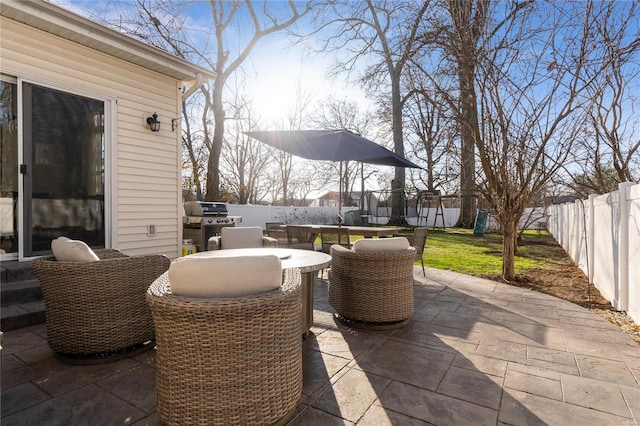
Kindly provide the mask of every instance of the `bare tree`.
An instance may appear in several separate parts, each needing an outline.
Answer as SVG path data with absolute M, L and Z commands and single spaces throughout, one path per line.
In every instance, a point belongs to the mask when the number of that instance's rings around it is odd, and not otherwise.
M 305 5 L 301 12 L 294 1 L 288 3 L 288 15 L 281 19 L 270 10 L 269 2 L 265 1 L 264 5 L 258 13 L 255 9 L 253 2 L 247 0 L 243 2 L 238 1 L 210 0 L 211 14 L 213 19 L 216 48 L 216 60 L 212 65 L 217 74 L 211 93 L 211 106 L 214 117 L 214 129 L 211 144 L 211 153 L 208 164 L 206 200 L 212 200 L 218 197 L 219 175 L 219 164 L 220 152 L 224 135 L 225 115 L 223 100 L 223 93 L 226 81 L 238 68 L 248 56 L 259 40 L 271 34 L 285 29 L 294 23 L 309 10 L 309 4 Z M 252 35 L 244 45 L 238 48 L 235 58 L 230 57 L 229 45 L 232 39 L 237 42 L 238 34 L 230 35 L 228 31 L 238 27 L 230 25 L 238 18 L 244 15 L 250 17 Z M 282 12 L 282 8 L 278 5 L 273 5 L 273 10 Z M 242 27 L 244 32 L 248 30 L 246 23 Z M 243 5 L 245 11 L 239 12 Z
M 477 196 L 475 142 L 479 137 L 478 96 L 476 92 L 475 78 L 479 59 L 482 49 L 481 43 L 487 36 L 490 19 L 489 13 L 491 0 L 448 0 L 443 3 L 435 3 L 428 13 L 429 26 L 420 34 L 421 48 L 415 51 L 412 57 L 413 74 L 417 75 L 417 68 L 429 82 L 429 86 L 434 88 L 448 109 L 456 115 L 460 137 L 460 185 L 461 209 L 457 226 L 472 227 L 475 219 Z M 449 82 L 452 77 L 457 81 L 457 87 L 453 88 Z
M 618 183 L 638 181 L 640 177 L 640 138 L 638 134 L 639 112 L 632 107 L 638 102 L 640 67 L 640 42 L 638 42 L 638 4 L 632 2 L 622 5 L 615 5 L 612 1 L 604 8 L 596 25 L 596 31 L 601 42 L 598 48 L 607 64 L 587 92 L 589 101 L 585 107 L 587 114 L 585 135 L 578 147 L 578 152 L 583 162 L 581 172 L 573 172 L 574 167 L 568 169 L 572 178 L 574 189 L 583 188 L 580 195 L 585 196 L 589 193 L 605 193 L 616 189 Z
M 314 179 L 310 179 L 309 173 L 305 173 L 305 168 L 298 169 L 294 177 L 294 160 L 291 154 L 281 150 L 275 149 L 271 149 L 271 158 L 274 164 L 277 168 L 277 176 L 279 179 L 279 186 L 282 197 L 281 202 L 283 206 L 289 205 L 296 196 L 296 188 L 304 188 Z M 276 128 L 283 130 L 298 130 L 304 127 L 308 121 L 311 114 L 311 94 L 303 87 L 301 75 L 296 82 L 296 86 L 294 102 L 290 110 L 287 115 L 285 122 L 275 124 Z
M 358 78 L 369 93 L 387 93 L 390 100 L 394 151 L 400 155 L 405 156 L 402 115 L 404 103 L 401 77 L 416 45 L 419 32 L 429 2 L 397 1 L 393 2 L 366 0 L 361 2 L 341 1 L 327 2 L 322 16 L 330 16 L 329 22 L 320 26 L 320 32 L 328 27 L 337 28 L 325 41 L 324 50 L 339 51 L 344 59 L 336 65 L 336 72 L 353 72 L 361 62 L 367 63 L 367 68 Z M 395 171 L 394 181 L 398 191 L 403 190 L 405 185 L 405 169 L 398 167 Z M 401 223 L 401 205 L 399 197 L 393 207 L 391 223 Z
M 299 6 L 298 2 L 277 3 L 264 0 L 259 8 L 259 2 L 247 0 L 209 0 L 211 24 L 195 28 L 187 28 L 185 23 L 190 11 L 201 3 L 190 0 L 136 0 L 136 15 L 127 22 L 126 31 L 135 36 L 181 57 L 209 68 L 216 72 L 216 78 L 209 84 L 202 85 L 201 92 L 204 98 L 200 127 L 203 132 L 203 142 L 209 151 L 207 170 L 205 199 L 209 201 L 220 198 L 220 156 L 224 138 L 225 120 L 224 93 L 228 78 L 237 71 L 261 39 L 290 27 L 310 10 L 311 2 Z M 122 25 L 122 21 L 111 25 Z
M 510 18 L 504 21 L 499 31 L 493 31 L 484 41 L 484 54 L 480 58 L 476 75 L 481 122 L 479 135 L 475 142 L 485 178 L 483 192 L 495 210 L 503 237 L 503 277 L 510 282 L 515 278 L 514 262 L 518 224 L 530 202 L 562 167 L 573 147 L 573 138 L 584 121 L 582 113 L 589 89 L 593 87 L 598 77 L 610 66 L 612 59 L 605 50 L 594 48 L 604 39 L 597 29 L 608 9 L 605 3 L 588 1 L 583 3 L 528 4 L 517 11 L 513 5 L 506 10 L 494 11 Z M 621 41 L 618 48 L 624 51 L 629 40 Z M 549 16 L 544 23 L 538 19 L 540 15 Z
M 448 187 L 452 180 L 459 177 L 459 173 L 450 173 L 448 161 L 450 155 L 457 151 L 456 142 L 459 138 L 458 128 L 454 115 L 445 107 L 446 103 L 439 99 L 437 91 L 428 89 L 423 86 L 424 81 L 420 82 L 412 78 L 413 83 L 418 85 L 407 102 L 404 115 L 409 123 L 405 126 L 411 134 L 407 136 L 413 151 L 413 155 L 421 160 L 425 165 L 425 170 L 420 176 L 420 180 L 415 186 L 432 191 Z
M 431 31 L 424 34 L 425 48 L 437 48 L 440 53 L 430 63 L 422 50 L 414 56 L 414 65 L 421 69 L 457 116 L 462 137 L 462 159 L 466 158 L 465 140 L 470 139 L 477 152 L 483 175 L 479 187 L 494 209 L 503 237 L 503 277 L 510 282 L 515 276 L 514 262 L 518 224 L 525 209 L 562 167 L 573 147 L 574 137 L 584 122 L 583 113 L 589 91 L 613 60 L 604 50 L 597 48 L 605 37 L 598 29 L 611 4 L 591 1 L 574 3 L 558 2 L 539 3 L 528 1 L 510 3 L 481 0 L 471 1 L 451 0 L 446 3 L 445 13 L 430 10 L 429 16 L 441 17 L 433 22 Z M 454 69 L 459 81 L 459 91 L 452 96 L 436 76 Z M 620 52 L 628 50 L 637 40 L 627 38 L 617 44 Z M 621 21 L 616 24 L 632 31 L 637 22 Z
M 192 102 L 193 97 L 187 100 L 183 100 L 182 105 L 183 116 L 182 121 L 182 132 L 181 136 L 183 149 L 182 154 L 183 158 L 182 175 L 183 188 L 193 191 L 197 200 L 203 200 L 202 182 L 206 174 L 206 170 L 204 166 L 207 161 L 209 151 L 202 139 L 202 133 L 192 128 L 191 115 L 192 117 L 191 108 L 196 109 L 199 107 Z
M 356 103 L 345 100 L 340 100 L 330 97 L 327 101 L 322 103 L 311 121 L 314 127 L 322 129 L 345 129 L 365 137 L 372 139 L 371 135 L 374 133 L 375 118 L 372 113 L 367 111 L 361 112 Z M 363 181 L 374 173 L 372 167 L 363 163 L 344 161 L 342 169 L 342 175 L 339 176 L 339 164 L 333 163 L 328 163 L 330 168 L 334 171 L 331 175 L 339 177 L 342 181 L 342 186 L 344 190 L 342 194 L 342 205 L 350 205 L 350 201 L 354 187 L 358 177 Z
M 231 130 L 225 137 L 220 170 L 221 178 L 233 199 L 239 204 L 246 204 L 259 198 L 258 193 L 260 178 L 264 173 L 269 160 L 269 153 L 265 145 L 246 136 L 243 132 L 256 127 L 256 120 L 253 116 L 250 101 L 246 99 L 242 93 L 242 83 L 236 89 L 236 96 L 228 102 L 225 108 L 230 114 L 227 120 L 231 123 Z

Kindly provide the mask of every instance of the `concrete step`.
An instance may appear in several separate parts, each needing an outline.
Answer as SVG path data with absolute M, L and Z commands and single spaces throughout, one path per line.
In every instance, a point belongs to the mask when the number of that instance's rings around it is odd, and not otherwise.
M 34 275 L 31 266 L 31 262 L 8 261 L 1 264 L 0 287 L 0 329 L 4 332 L 43 323 L 45 322 L 45 313 L 40 284 Z
M 35 278 L 30 280 L 14 282 L 3 282 L 0 286 L 0 297 L 1 305 L 3 308 L 8 306 L 42 300 L 42 291 L 39 282 Z
M 45 323 L 45 314 L 44 303 L 41 301 L 35 301 L 2 307 L 0 315 L 0 331 L 5 332 L 35 325 Z
M 2 284 L 15 282 L 26 281 L 35 279 L 31 266 L 31 262 L 29 261 L 22 262 L 16 261 L 4 261 L 0 263 L 0 282 Z

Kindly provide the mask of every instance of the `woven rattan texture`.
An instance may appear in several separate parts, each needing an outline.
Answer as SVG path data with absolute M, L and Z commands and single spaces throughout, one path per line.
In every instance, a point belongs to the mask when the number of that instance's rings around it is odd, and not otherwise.
M 165 424 L 236 425 L 272 424 L 287 416 L 295 409 L 302 392 L 301 281 L 299 270 L 286 270 L 282 289 L 246 297 L 222 299 L 192 298 L 171 295 L 168 274 L 164 274 L 149 288 L 147 299 L 152 309 L 156 330 L 157 355 L 156 368 L 157 407 L 160 417 Z
M 57 262 L 54 257 L 35 259 L 31 265 L 41 285 L 45 309 L 48 345 L 56 352 L 69 355 L 83 355 L 114 351 L 139 344 L 154 338 L 154 329 L 151 314 L 145 299 L 146 291 L 153 281 L 168 269 L 170 260 L 164 255 L 127 256 L 114 249 L 95 250 L 101 260 L 94 262 Z
M 352 320 L 380 323 L 393 322 L 407 319 L 412 316 L 414 307 L 413 288 L 413 264 L 417 253 L 411 246 L 408 250 L 396 251 L 372 252 L 356 252 L 334 244 L 331 248 L 332 257 L 329 284 L 329 301 L 339 315 Z
M 211 251 L 212 250 L 220 250 L 222 245 L 222 236 L 213 236 L 208 239 L 207 245 L 207 250 Z M 278 239 L 266 236 L 262 236 L 262 247 L 278 247 Z

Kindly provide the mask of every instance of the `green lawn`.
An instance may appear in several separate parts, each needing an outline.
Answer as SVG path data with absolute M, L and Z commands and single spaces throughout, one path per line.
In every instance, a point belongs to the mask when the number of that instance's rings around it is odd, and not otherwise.
M 423 256 L 425 266 L 441 269 L 445 269 L 476 276 L 493 277 L 501 275 L 502 269 L 502 240 L 499 234 L 486 234 L 482 237 L 473 235 L 473 230 L 461 229 L 430 229 Z M 523 236 L 522 244 L 519 244 L 515 264 L 516 274 L 525 276 L 528 270 L 542 267 L 552 260 L 549 251 L 545 249 L 546 244 L 537 244 L 553 242 L 552 238 L 547 232 L 526 231 Z

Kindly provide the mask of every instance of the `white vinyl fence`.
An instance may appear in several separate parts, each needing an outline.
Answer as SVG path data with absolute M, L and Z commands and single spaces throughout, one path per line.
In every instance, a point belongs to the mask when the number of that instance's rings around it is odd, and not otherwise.
M 588 199 L 547 207 L 548 218 L 547 227 L 559 244 L 564 248 L 574 261 L 587 275 L 591 284 L 595 286 L 605 298 L 611 302 L 615 309 L 627 312 L 635 322 L 640 324 L 640 184 L 621 183 L 617 191 L 602 195 L 591 195 Z
M 227 204 L 229 214 L 242 216 L 241 226 L 260 226 L 265 228 L 265 222 L 283 222 L 289 224 L 337 224 L 338 207 L 297 207 L 277 206 L 245 205 Z M 431 208 L 428 223 L 422 222 L 418 223 L 418 217 L 407 217 L 406 219 L 409 225 L 417 226 L 442 226 L 442 219 L 444 219 L 444 225 L 448 228 L 454 226 L 459 216 L 459 208 L 445 208 L 442 213 L 442 217 L 438 217 L 435 225 L 436 219 L 435 208 Z M 348 211 L 358 211 L 358 207 L 343 207 L 342 212 L 346 225 L 350 225 Z M 389 217 L 369 217 L 369 223 L 380 224 L 386 224 Z
M 289 224 L 337 224 L 338 207 L 299 207 L 227 204 L 229 215 L 242 216 L 242 222 L 239 226 L 261 226 L 264 230 L 266 222 L 283 222 Z M 445 208 L 441 211 L 442 216 L 436 216 L 436 208 L 430 208 L 428 214 L 424 212 L 424 218 L 412 217 L 406 217 L 408 224 L 414 226 L 443 227 L 443 220 L 445 228 L 451 228 L 456 224 L 460 213 L 459 208 Z M 534 229 L 539 229 L 539 224 L 545 221 L 545 212 L 542 208 L 526 209 L 520 224 L 521 228 Z M 389 218 L 385 216 L 368 218 L 370 224 L 386 224 Z M 343 207 L 344 224 L 350 225 L 348 211 L 357 211 L 358 207 Z M 487 222 L 487 230 L 498 230 L 496 219 L 490 216 Z

